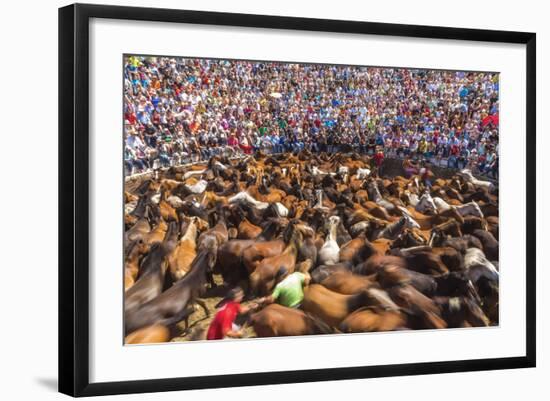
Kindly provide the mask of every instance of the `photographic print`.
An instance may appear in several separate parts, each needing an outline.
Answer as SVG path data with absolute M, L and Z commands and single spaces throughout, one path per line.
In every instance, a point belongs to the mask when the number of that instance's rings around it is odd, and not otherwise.
M 499 325 L 499 72 L 490 72 L 183 57 L 173 56 L 123 55 L 123 75 L 124 263 L 124 344 L 135 344 L 328 334 L 336 335 L 403 330 L 477 328 Z

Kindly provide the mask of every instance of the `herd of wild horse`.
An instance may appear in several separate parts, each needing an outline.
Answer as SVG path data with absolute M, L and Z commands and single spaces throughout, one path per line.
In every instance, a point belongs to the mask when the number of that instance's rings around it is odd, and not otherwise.
M 124 301 L 126 343 L 167 342 L 174 336 L 174 329 L 180 321 L 187 327 L 189 317 L 199 308 L 212 315 L 203 298 L 205 291 L 218 285 L 230 289 L 238 285 L 244 288 L 248 299 L 268 295 L 279 281 L 294 271 L 308 272 L 311 277 L 301 308 L 294 310 L 274 303 L 249 314 L 247 322 L 258 336 L 276 336 L 484 326 L 497 325 L 499 316 L 499 249 L 498 188 L 491 182 L 478 179 L 468 170 L 459 171 L 450 179 L 436 178 L 428 188 L 419 176 L 379 177 L 368 156 L 353 154 L 301 154 L 264 155 L 260 153 L 242 159 L 212 158 L 208 163 L 170 168 L 147 179 L 125 192 L 125 235 Z

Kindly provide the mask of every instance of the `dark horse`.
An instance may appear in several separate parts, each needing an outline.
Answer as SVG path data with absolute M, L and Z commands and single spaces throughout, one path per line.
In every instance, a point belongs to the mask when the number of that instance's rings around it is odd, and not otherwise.
M 214 266 L 216 259 L 216 248 L 215 244 L 206 244 L 205 242 L 193 262 L 189 273 L 167 290 L 142 306 L 139 309 L 127 312 L 125 318 L 125 330 L 127 334 L 146 326 L 154 324 L 160 324 L 165 326 L 169 326 L 185 319 L 187 328 L 189 315 L 193 313 L 194 309 L 194 303 L 196 303 L 204 309 L 206 315 L 209 315 L 208 309 L 202 300 L 197 298 L 204 292 L 208 279 L 208 275 Z

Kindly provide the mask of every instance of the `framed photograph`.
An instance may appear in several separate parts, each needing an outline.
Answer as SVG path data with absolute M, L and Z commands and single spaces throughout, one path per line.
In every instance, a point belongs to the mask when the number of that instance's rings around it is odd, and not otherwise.
M 535 127 L 536 37 L 533 33 L 177 10 L 76 4 L 59 9 L 59 391 L 74 396 L 83 396 L 534 367 L 535 363 Z

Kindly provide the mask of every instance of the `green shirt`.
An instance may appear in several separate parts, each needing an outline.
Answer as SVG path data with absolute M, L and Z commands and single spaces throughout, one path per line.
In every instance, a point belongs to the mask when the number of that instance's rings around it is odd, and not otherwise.
M 266 134 L 268 130 L 268 127 L 264 126 L 263 126 L 258 129 L 260 136 L 262 136 Z
M 303 285 L 306 276 L 302 273 L 296 272 L 291 274 L 278 284 L 276 286 L 272 294 L 273 299 L 283 306 L 292 307 L 298 306 L 302 301 L 304 297 L 303 289 Z

